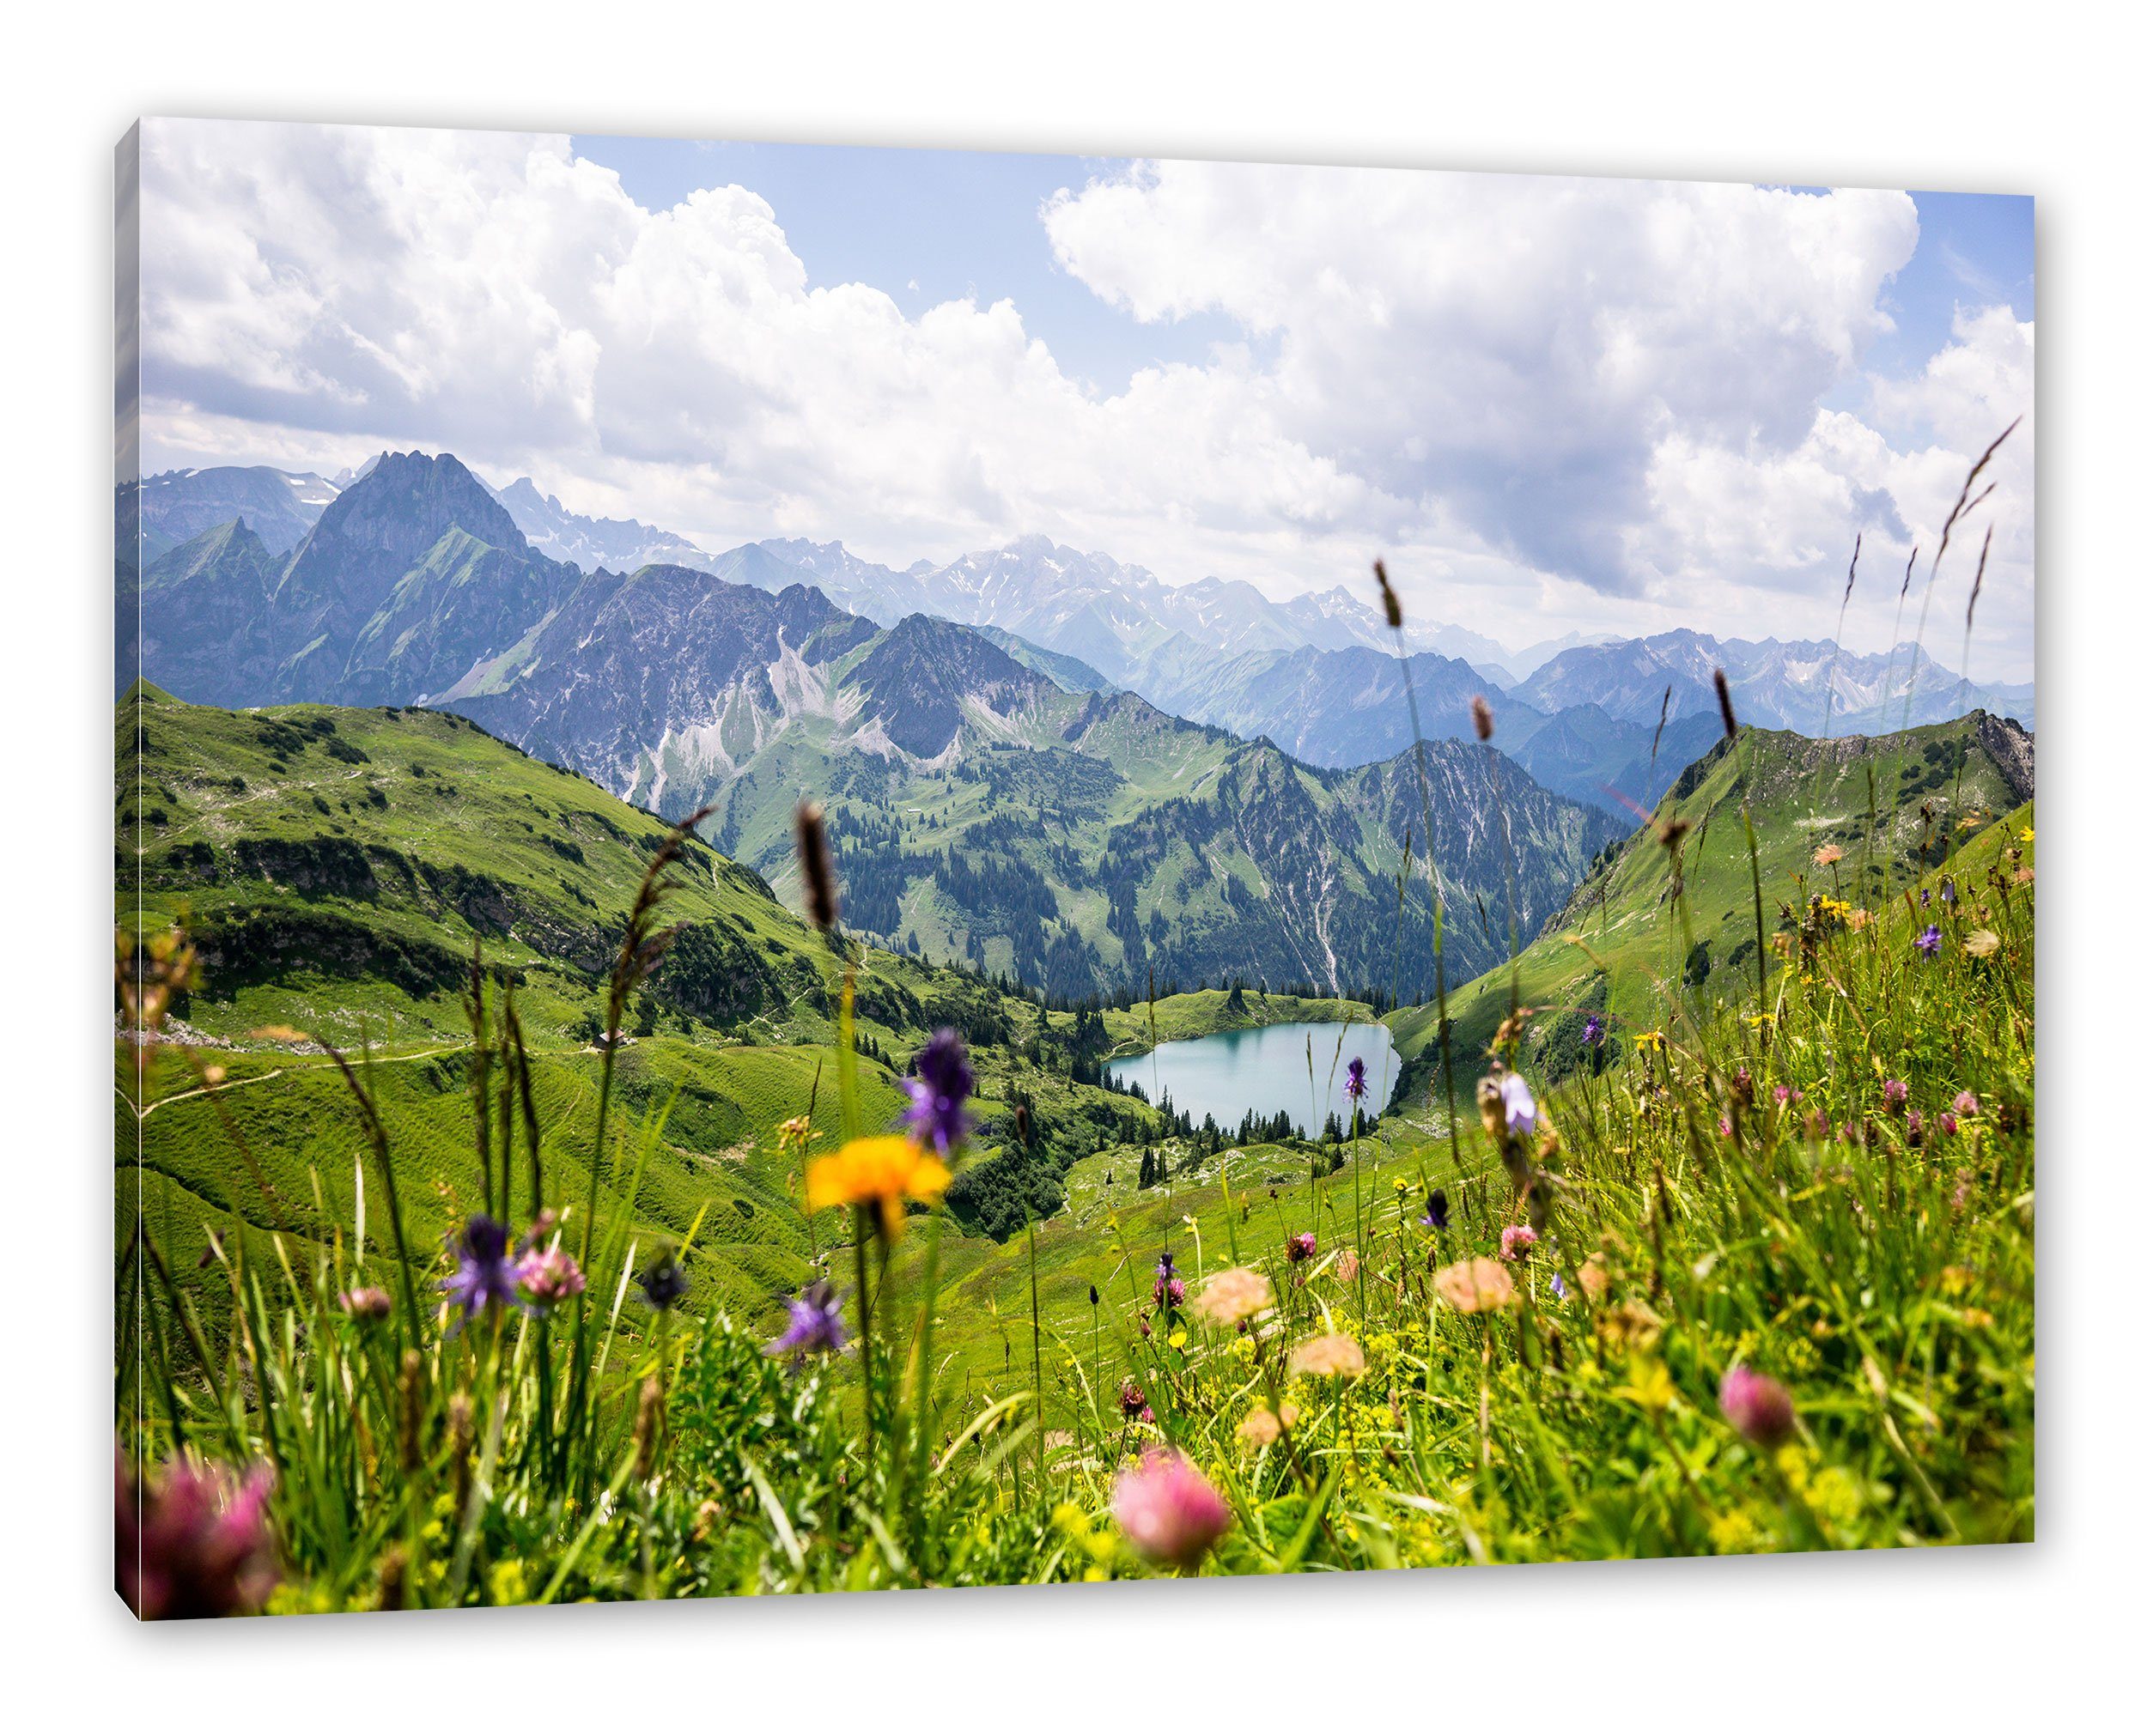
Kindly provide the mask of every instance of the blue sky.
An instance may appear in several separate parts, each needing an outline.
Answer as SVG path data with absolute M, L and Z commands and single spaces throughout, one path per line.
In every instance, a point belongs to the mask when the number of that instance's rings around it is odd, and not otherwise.
M 1211 343 L 1239 336 L 1232 322 L 1212 313 L 1145 325 L 1106 304 L 1055 264 L 1039 214 L 1050 196 L 1124 167 L 1109 160 L 1053 155 L 575 136 L 575 153 L 617 173 L 626 192 L 651 211 L 676 206 L 700 189 L 739 184 L 769 200 L 815 288 L 860 281 L 883 290 L 912 317 L 939 302 L 970 296 L 983 305 L 1011 298 L 1030 333 L 1048 342 L 1063 369 L 1108 394 L 1122 392 L 1138 367 L 1203 360 Z

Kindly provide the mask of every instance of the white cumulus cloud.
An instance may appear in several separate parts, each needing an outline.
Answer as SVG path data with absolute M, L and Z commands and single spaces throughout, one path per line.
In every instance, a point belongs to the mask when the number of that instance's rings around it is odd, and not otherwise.
M 1363 580 L 1373 555 L 1385 553 L 1417 608 L 1521 640 L 1572 628 L 1825 633 L 1850 541 L 1917 537 L 1943 513 L 1968 458 L 2033 395 L 2033 330 L 2003 308 L 1963 310 L 1951 343 L 1913 379 L 1864 379 L 1865 355 L 1889 327 L 1886 288 L 1918 244 L 1914 204 L 1902 194 L 1190 163 L 1132 164 L 1048 202 L 1037 243 L 1104 302 L 1144 322 L 1220 314 L 1241 332 L 1200 361 L 1142 368 L 1110 397 L 1069 379 L 1013 303 L 955 300 L 908 314 L 880 287 L 812 284 L 767 200 L 731 185 L 650 212 L 558 136 L 160 121 L 143 131 L 143 432 L 149 462 L 341 463 L 388 444 L 453 451 L 498 481 L 525 470 L 578 511 L 632 514 L 717 545 L 763 535 L 835 537 L 899 566 L 1039 531 L 1186 580 L 1212 572 L 1286 592 Z M 1992 588 L 1994 657 L 2032 652 L 2032 429 L 2007 454 L 2004 574 Z

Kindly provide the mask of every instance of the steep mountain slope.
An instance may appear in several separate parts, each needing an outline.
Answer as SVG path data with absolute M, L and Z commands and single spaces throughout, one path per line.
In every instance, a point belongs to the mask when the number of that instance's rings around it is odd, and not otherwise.
M 581 576 L 576 569 L 534 555 L 502 506 L 453 457 L 386 453 L 363 476 L 334 496 L 285 561 L 277 561 L 258 537 L 228 526 L 204 533 L 145 574 L 139 673 L 197 702 L 246 706 L 294 699 L 410 701 L 454 682 L 475 664 L 496 656 L 563 598 Z
M 1066 698 L 1062 688 L 1018 662 L 980 634 L 926 616 L 912 614 L 884 634 L 850 674 L 850 686 L 878 712 L 887 739 L 903 752 L 923 761 L 934 760 L 952 745 L 965 720 L 980 707 L 1015 733 L 1041 704 Z
M 141 596 L 147 661 L 153 664 L 159 678 L 181 692 L 216 695 L 271 692 L 276 684 L 280 655 L 270 599 L 282 565 L 241 520 L 233 520 L 204 531 L 153 561 L 143 575 Z M 125 666 L 117 672 L 122 685 L 132 680 L 137 671 Z
M 1536 1010 L 1523 1054 L 1554 1076 L 1577 1063 L 1578 1032 L 1589 1010 L 1604 1014 L 1614 1053 L 1638 1031 L 1659 1027 L 1677 1004 L 1749 997 L 1755 983 L 1753 893 L 1743 822 L 1743 784 L 1732 744 L 1723 740 L 1679 777 L 1645 825 L 1605 853 L 1519 957 L 1519 999 Z M 1944 870 L 1954 853 L 2034 796 L 2034 738 L 2013 720 L 1980 711 L 1967 718 L 1882 736 L 1816 740 L 1787 731 L 1744 730 L 1762 884 L 1773 889 L 1801 879 L 1811 897 L 1840 898 L 1844 907 L 1876 907 Z M 1508 1011 L 1509 974 L 1499 965 L 1451 996 L 1457 1057 L 1478 1058 Z M 1389 1020 L 1405 1055 L 1432 1052 L 1435 1016 L 1420 1006 Z M 1795 931 L 1810 914 L 1773 898 L 1764 907 L 1768 934 Z M 1676 859 L 1661 841 L 1656 824 L 1673 819 L 1687 826 Z M 1421 1066 L 1411 1077 L 1420 1098 L 1428 1077 Z M 1814 859 L 1829 847 L 1840 854 L 1823 865 Z

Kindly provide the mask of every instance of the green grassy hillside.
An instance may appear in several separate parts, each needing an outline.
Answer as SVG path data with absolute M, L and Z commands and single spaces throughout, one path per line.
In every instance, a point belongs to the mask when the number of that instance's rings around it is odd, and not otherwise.
M 199 982 L 174 1003 L 175 1033 L 195 1047 L 161 1049 L 141 1081 L 123 1049 L 116 1108 L 123 1222 L 131 1211 L 137 1133 L 149 1218 L 187 1272 L 215 1227 L 319 1241 L 352 1221 L 356 1113 L 331 1059 L 296 1032 L 372 1057 L 372 1090 L 414 1180 L 413 1234 L 429 1249 L 477 1197 L 477 1162 L 467 1132 L 470 1036 L 464 1002 L 475 947 L 496 980 L 511 979 L 528 1038 L 548 1178 L 581 1199 L 592 1150 L 605 975 L 662 822 L 502 743 L 452 713 L 306 707 L 239 713 L 186 705 L 145 687 L 119 707 L 118 901 L 123 930 L 146 938 L 182 926 L 200 951 Z M 630 1016 L 617 1077 L 627 1135 L 665 1116 L 631 1213 L 650 1240 L 694 1228 L 702 1304 L 760 1320 L 805 1279 L 806 1258 L 836 1231 L 801 1220 L 797 1160 L 776 1153 L 775 1127 L 818 1103 L 815 1150 L 834 1143 L 832 1051 L 842 967 L 834 950 L 747 870 L 693 842 L 667 916 L 684 927 Z M 866 1126 L 886 1126 L 902 1105 L 897 1075 L 932 1029 L 952 1024 L 969 1035 L 981 1078 L 979 1168 L 1049 1210 L 1067 1167 L 1153 1120 L 1140 1105 L 1090 1083 L 1099 1059 L 1148 1046 L 1148 1009 L 1076 1019 L 965 974 L 875 948 L 854 948 Z M 1262 1022 L 1370 1017 L 1364 1005 L 1213 992 L 1159 1000 L 1155 1029 L 1164 1041 Z M 994 1168 L 1017 1100 L 1032 1109 L 1038 1138 L 1012 1180 Z M 222 1070 L 213 1102 L 198 1069 Z M 257 1168 L 283 1213 L 265 1211 Z M 218 1315 L 229 1300 L 209 1291 L 202 1305 Z
M 566 914 L 511 821 L 532 800 L 574 829 L 649 823 L 475 733 L 406 714 L 203 714 L 143 695 L 142 731 L 159 786 L 128 795 L 157 877 L 139 926 L 253 920 L 347 949 L 325 958 L 288 944 L 258 982 L 206 976 L 144 1077 L 120 1068 L 122 1303 L 115 1367 L 121 1445 L 151 1485 L 178 1448 L 267 1476 L 276 1611 L 1107 1578 L 1183 1569 L 1232 1573 L 2022 1540 L 2034 1536 L 2034 853 L 2023 744 L 1977 726 L 1851 750 L 1763 737 L 1754 785 L 1767 906 L 1800 913 L 1757 1026 L 1742 964 L 1727 960 L 1688 992 L 1660 980 L 1695 950 L 1684 925 L 1738 907 L 1751 868 L 1720 846 L 1743 790 L 1718 759 L 1679 781 L 1685 881 L 1650 898 L 1645 835 L 1606 865 L 1600 933 L 1616 1049 L 1605 1069 L 1559 1075 L 1540 1019 L 1501 1053 L 1535 1084 L 1533 1114 L 1449 1129 L 1408 1103 L 1353 1147 L 1159 1136 L 1138 1106 L 1080 1083 L 1104 1053 L 1142 1039 L 1145 1014 L 1048 1013 L 976 978 L 873 956 L 856 1082 L 812 1033 L 836 956 L 719 858 L 691 856 L 705 925 L 744 924 L 770 981 L 797 981 L 786 1011 L 699 1015 L 672 989 L 616 1059 L 610 1151 L 593 1149 L 605 1064 L 572 1029 L 591 988 L 550 923 Z M 442 1241 L 484 1193 L 452 992 L 401 961 L 484 935 L 553 1019 L 530 1059 L 548 1203 L 576 1202 L 602 1162 L 588 1291 L 547 1317 L 441 1300 Z M 800 1216 L 773 1125 L 817 1096 L 817 1121 L 883 1126 L 898 1101 L 880 1036 L 912 1034 L 909 996 L 972 1026 L 978 1124 L 945 1210 L 909 1215 L 891 1246 L 870 1228 L 902 1185 L 844 1168 L 855 1210 Z M 343 998 L 397 1033 L 363 1075 L 390 1135 L 380 1154 L 320 1054 L 245 1018 Z M 841 1233 L 829 1272 L 848 1346 L 792 1362 L 764 1351 L 775 1310 Z M 470 847 L 488 887 L 465 909 L 431 852 L 450 789 L 526 780 Z M 692 1319 L 650 1314 L 631 1278 L 659 1240 L 691 1238 Z M 1866 864 L 1810 857 L 1852 831 L 1823 800 L 1855 780 L 1895 791 Z M 1146 1522 L 1141 1481 L 1198 1478 L 1203 1532 L 1182 1548 Z M 1032 1237 L 975 1235 L 1031 1200 L 1036 1166 L 1008 1123 L 1029 1102 L 1055 1192 Z M 1158 1006 L 1159 1036 L 1285 1009 L 1213 994 Z M 399 1177 L 411 1259 L 384 1245 L 382 1177 Z M 352 1283 L 397 1284 L 420 1306 L 366 1311 L 344 1299 Z M 627 893 L 608 871 L 584 893 L 615 921 Z M 176 852 L 199 844 L 198 901 L 174 883 Z M 1187 1282 L 1185 1307 L 1156 1296 L 1164 1253 Z M 1864 904 L 1813 887 L 1814 867 L 1867 889 Z M 1530 997 L 1548 958 L 1576 953 L 1554 935 L 1528 961 Z M 260 836 L 225 802 L 264 791 Z M 1165 1179 L 1138 1187 L 1140 1155 L 1160 1148 Z M 1238 1306 L 1204 1312 L 1222 1269 Z M 368 995 L 394 968 L 399 1000 Z
M 1745 840 L 1741 762 L 1725 741 L 1684 772 L 1645 825 L 1602 857 L 1560 911 L 1518 957 L 1518 1002 L 1534 1010 L 1523 1059 L 1558 1074 L 1578 1064 L 1580 1033 L 1590 1011 L 1603 1016 L 1612 1056 L 1637 1032 L 1659 1028 L 1674 1011 L 1738 1005 L 1757 986 L 1752 866 Z M 1767 933 L 1796 927 L 1811 897 L 1822 895 L 1864 909 L 1900 898 L 1992 818 L 2009 813 L 2033 792 L 2033 740 L 2009 721 L 1981 713 L 1887 736 L 1820 742 L 1785 731 L 1743 731 Z M 1450 992 L 1458 1068 L 1474 1066 L 1510 1011 L 1512 974 L 1499 966 Z M 1388 1017 L 1400 1051 L 1414 1060 L 1405 1082 L 1411 1102 L 1426 1098 L 1437 1009 L 1418 1005 Z

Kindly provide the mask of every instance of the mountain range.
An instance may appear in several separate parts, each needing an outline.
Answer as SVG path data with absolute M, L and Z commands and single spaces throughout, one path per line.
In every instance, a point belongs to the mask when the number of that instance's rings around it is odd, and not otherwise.
M 775 556 L 741 555 L 733 580 L 675 564 L 586 573 L 532 549 L 502 501 L 452 457 L 398 452 L 338 494 L 296 547 L 279 557 L 240 520 L 214 527 L 153 561 L 143 576 L 141 673 L 183 699 L 233 708 L 302 701 L 455 710 L 537 756 L 584 773 L 618 795 L 672 815 L 714 803 L 714 841 L 785 884 L 791 810 L 804 793 L 827 800 L 842 854 L 853 926 L 908 950 L 962 956 L 1072 998 L 1157 976 L 1374 985 L 1388 974 L 1396 877 L 1406 847 L 1422 859 L 1427 807 L 1448 899 L 1476 917 L 1447 925 L 1457 969 L 1493 957 L 1507 923 L 1506 829 L 1512 832 L 1511 916 L 1527 928 L 1542 920 L 1615 828 L 1604 814 L 1541 788 L 1520 767 L 1470 744 L 1431 743 L 1422 787 L 1406 754 L 1347 769 L 1305 765 L 1274 744 L 1167 714 L 1133 692 L 1086 688 L 1062 653 L 1011 656 L 998 634 L 919 613 L 884 628 L 802 582 L 768 590 Z M 1428 926 L 1427 904 L 1403 920 Z
M 1943 669 L 1916 659 L 1840 654 L 1830 643 L 1724 640 L 1689 632 L 1555 648 L 1508 686 L 1469 659 L 1426 646 L 1398 659 L 1383 616 L 1341 590 L 1274 603 L 1250 585 L 1207 580 L 1186 586 L 1039 538 L 899 574 L 828 543 L 751 543 L 714 557 L 636 521 L 578 519 L 525 478 L 496 491 L 451 456 L 403 452 L 327 482 L 255 470 L 167 473 L 119 503 L 142 520 L 122 549 L 120 682 L 141 674 L 187 701 L 234 707 L 301 701 L 454 709 L 523 748 L 668 815 L 713 804 L 715 841 L 784 884 L 790 812 L 801 794 L 828 798 L 856 883 L 852 922 L 897 945 L 970 960 L 1074 997 L 1142 978 L 1280 977 L 1335 986 L 1375 987 L 1385 967 L 1368 938 L 1390 920 L 1403 849 L 1421 861 L 1428 809 L 1457 967 L 1496 957 L 1508 920 L 1502 830 L 1513 829 L 1512 917 L 1533 932 L 1601 847 L 1720 737 L 1711 671 L 1726 668 L 1749 721 L 1810 733 L 1847 731 L 1894 708 L 1949 715 L 1968 701 L 2032 714 L 2032 692 L 1966 688 Z M 1483 695 L 1497 714 L 1493 751 L 1470 740 L 1470 701 Z M 125 552 L 143 553 L 138 671 Z M 1410 750 L 1410 688 L 1428 741 L 1421 791 Z M 244 503 L 258 498 L 285 509 L 270 537 L 255 531 Z M 237 505 L 236 515 L 173 541 L 203 516 Z M 319 508 L 285 549 L 292 514 Z
M 1164 711 L 1254 739 L 1263 735 L 1309 764 L 1346 768 L 1393 756 L 1410 739 L 1394 633 L 1369 600 L 1338 587 L 1275 602 L 1249 584 L 1211 579 L 1171 586 L 1143 568 L 1031 537 L 937 566 L 923 560 L 901 570 L 861 559 L 840 543 L 773 537 L 711 555 L 686 538 L 638 520 L 580 516 L 524 476 L 492 494 L 534 555 L 587 574 L 660 565 L 688 568 L 778 593 L 800 582 L 882 628 L 919 612 L 984 628 L 1014 659 L 1079 691 L 1134 691 Z M 1498 711 L 1499 744 L 1547 787 L 1618 815 L 1650 802 L 1712 740 L 1712 670 L 1725 669 L 1751 721 L 1815 735 L 1889 730 L 1986 709 L 2034 726 L 2033 686 L 1967 682 L 1908 646 L 1882 655 L 1840 653 L 1831 641 L 1720 639 L 1685 629 L 1637 639 L 1572 634 L 1512 650 L 1459 626 L 1411 621 L 1403 635 L 1427 735 L 1468 737 L 1468 699 L 1484 694 Z M 337 493 L 377 465 L 331 479 L 252 467 L 167 472 L 143 484 L 141 547 L 145 565 L 204 531 L 242 517 L 271 556 L 291 548 Z

